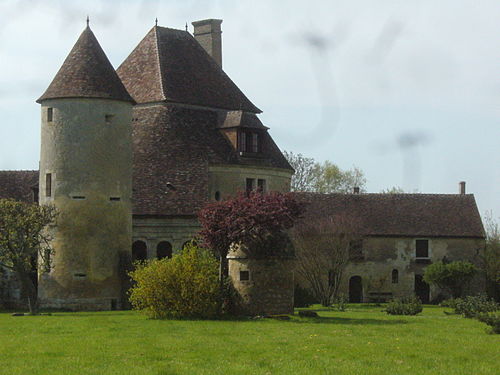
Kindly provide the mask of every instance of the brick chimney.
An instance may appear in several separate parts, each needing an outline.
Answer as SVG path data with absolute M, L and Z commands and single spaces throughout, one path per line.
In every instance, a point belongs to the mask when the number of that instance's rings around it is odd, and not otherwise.
M 459 194 L 463 195 L 466 194 L 466 183 L 465 181 L 461 181 L 460 183 L 459 181 Z
M 212 58 L 216 61 L 218 65 L 222 68 L 222 35 L 221 26 L 222 20 L 218 19 L 208 19 L 192 22 L 194 29 L 193 35 L 198 42 Z
M 360 188 L 356 186 L 354 187 L 353 188 L 353 194 L 359 194 L 360 192 Z

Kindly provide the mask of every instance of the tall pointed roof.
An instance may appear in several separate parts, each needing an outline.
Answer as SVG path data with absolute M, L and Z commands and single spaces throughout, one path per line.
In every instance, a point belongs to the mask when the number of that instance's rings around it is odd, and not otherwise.
M 233 110 L 243 110 L 254 113 L 262 112 L 254 105 L 250 101 L 212 58 L 187 31 L 154 26 L 117 70 L 117 72 L 128 91 L 137 103 L 159 102 L 163 101 L 178 103 Z
M 127 91 L 88 25 L 82 33 L 53 80 L 43 95 L 36 101 L 39 103 L 46 99 L 67 98 L 97 98 L 110 99 L 133 102 L 133 100 Z

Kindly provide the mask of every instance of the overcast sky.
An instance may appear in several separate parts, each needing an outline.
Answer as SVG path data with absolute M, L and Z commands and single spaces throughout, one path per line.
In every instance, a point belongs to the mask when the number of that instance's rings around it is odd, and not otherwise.
M 376 192 L 397 185 L 410 192 L 437 193 L 457 193 L 459 180 L 467 180 L 467 191 L 475 194 L 481 213 L 493 209 L 495 218 L 500 215 L 500 0 L 385 1 L 381 0 L 279 1 L 264 0 L 238 1 L 153 0 L 134 1 L 0 0 L 0 169 L 37 169 L 39 157 L 39 105 L 34 102 L 45 90 L 85 26 L 85 17 L 90 14 L 91 27 L 116 69 L 153 25 L 156 16 L 160 26 L 182 29 L 193 21 L 208 18 L 223 18 L 223 68 L 254 104 L 263 110 L 261 118 L 281 148 L 321 160 L 331 160 L 343 168 L 360 167 L 366 175 L 368 192 Z

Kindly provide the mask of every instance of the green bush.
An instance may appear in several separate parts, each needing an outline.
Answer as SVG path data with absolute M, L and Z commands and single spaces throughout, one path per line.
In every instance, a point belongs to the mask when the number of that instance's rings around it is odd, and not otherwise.
M 455 298 L 462 296 L 465 289 L 472 279 L 477 269 L 472 263 L 461 261 L 457 261 L 449 263 L 437 262 L 426 267 L 424 274 L 424 281 L 429 284 L 435 285 L 451 294 Z
M 492 327 L 491 332 L 496 334 L 500 334 L 500 312 L 496 312 L 482 313 L 477 315 L 477 319 L 482 322 L 483 322 Z
M 397 298 L 390 301 L 387 306 L 385 311 L 391 315 L 415 315 L 423 311 L 421 300 L 415 296 L 408 296 L 410 297 Z
M 454 309 L 455 309 L 457 304 L 461 302 L 463 300 L 460 298 L 450 298 L 442 301 L 439 305 L 442 307 L 448 307 Z
M 482 313 L 494 312 L 500 309 L 500 305 L 494 301 L 489 299 L 483 295 L 477 296 L 468 296 L 462 299 L 456 299 L 454 302 L 454 310 L 456 314 L 460 314 L 467 318 L 473 318 Z
M 346 310 L 348 299 L 344 294 L 341 294 L 335 298 L 335 303 L 337 310 L 342 312 L 346 311 Z
M 130 301 L 134 309 L 142 311 L 152 318 L 158 319 L 165 318 L 211 318 L 217 316 L 220 290 L 218 275 L 218 263 L 211 253 L 190 243 L 180 254 L 176 254 L 170 259 L 154 260 L 141 264 L 137 264 L 137 269 L 129 273 L 135 284 L 130 291 Z

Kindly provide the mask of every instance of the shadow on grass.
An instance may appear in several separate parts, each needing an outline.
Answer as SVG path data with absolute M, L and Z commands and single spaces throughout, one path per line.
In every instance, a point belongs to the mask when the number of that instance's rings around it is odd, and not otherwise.
M 355 319 L 357 318 L 337 317 L 324 317 L 306 318 L 302 318 L 298 317 L 289 321 L 292 323 L 296 323 L 300 324 L 307 323 L 335 324 L 358 325 L 393 325 L 408 324 L 409 322 L 401 319 L 395 320 L 374 319 L 368 318 L 363 318 Z

